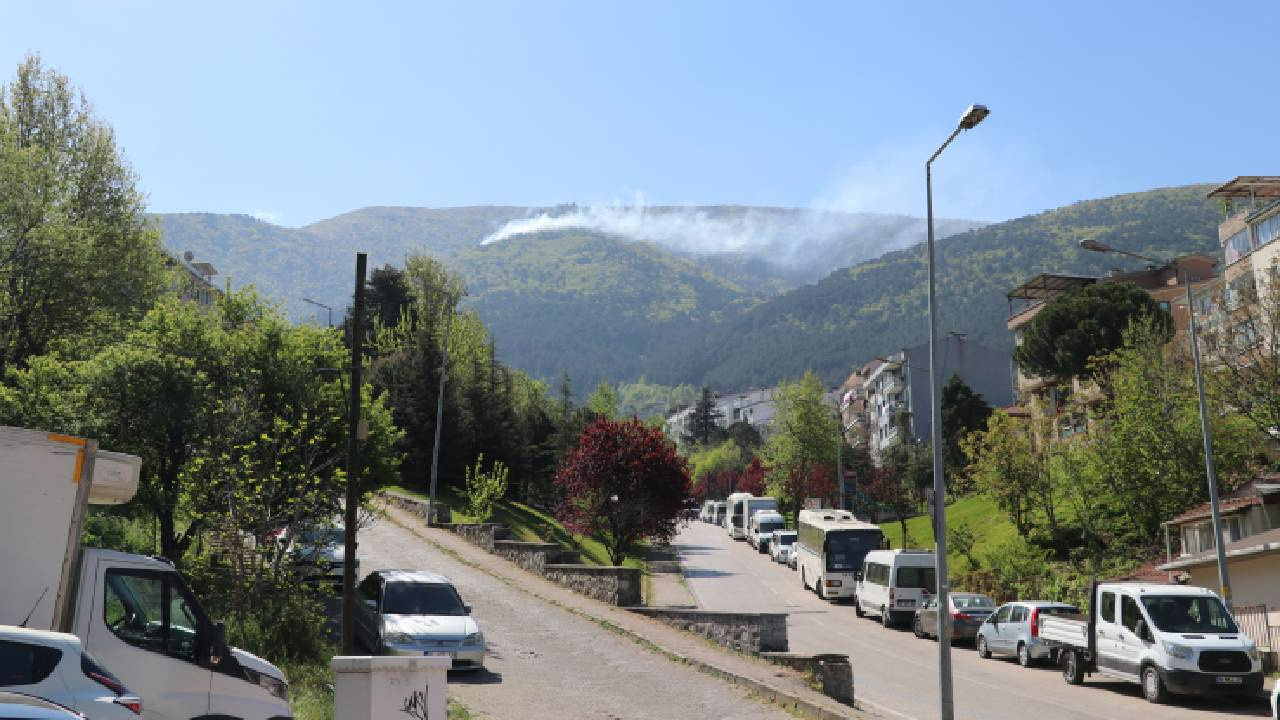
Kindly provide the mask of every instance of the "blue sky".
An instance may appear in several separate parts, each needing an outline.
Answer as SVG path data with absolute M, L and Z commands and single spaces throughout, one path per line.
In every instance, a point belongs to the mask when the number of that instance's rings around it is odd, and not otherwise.
M 368 205 L 419 205 L 605 203 L 785 205 L 924 214 L 923 162 L 971 101 L 991 107 L 989 121 L 961 138 L 936 165 L 937 213 L 996 221 L 1092 197 L 1280 170 L 1280 146 L 1273 139 L 1280 98 L 1272 79 L 1280 3 L 1133 2 L 883 3 L 672 2 L 246 3 L 49 2 L 7 3 L 0 34 L 3 77 L 31 50 L 73 79 L 115 129 L 154 211 L 253 212 L 296 226 Z

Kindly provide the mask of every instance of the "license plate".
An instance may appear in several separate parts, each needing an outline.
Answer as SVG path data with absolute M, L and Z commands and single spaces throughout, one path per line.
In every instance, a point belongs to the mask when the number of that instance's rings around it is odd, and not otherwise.
M 433 657 L 451 657 L 451 653 L 444 651 L 424 651 L 424 656 Z
M 1219 684 L 1228 684 L 1235 685 L 1243 683 L 1243 677 L 1239 676 L 1219 676 L 1214 680 Z
M 898 602 L 898 606 L 909 607 L 916 605 L 914 600 L 899 600 Z

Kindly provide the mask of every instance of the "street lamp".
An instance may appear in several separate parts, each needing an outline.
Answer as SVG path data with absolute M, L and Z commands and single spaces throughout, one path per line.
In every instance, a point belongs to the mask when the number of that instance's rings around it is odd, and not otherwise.
M 1156 259 L 1112 247 L 1096 241 L 1086 239 L 1079 242 L 1081 249 L 1095 252 L 1121 254 L 1150 263 L 1154 266 L 1173 264 L 1185 287 L 1189 321 L 1188 331 L 1190 335 L 1198 399 L 1213 529 L 1215 536 L 1217 562 L 1221 593 L 1228 607 L 1232 604 L 1231 592 L 1224 548 L 1215 465 L 1211 434 L 1208 420 L 1200 353 L 1198 347 L 1198 331 L 1191 290 L 1191 284 L 1184 270 L 1174 262 L 1162 263 Z
M 932 164 L 957 136 L 961 131 L 974 129 L 989 113 L 987 106 L 975 104 L 968 108 L 944 143 L 931 155 L 926 164 L 927 210 L 927 240 L 929 349 L 932 461 L 935 508 L 936 571 L 938 614 L 938 635 L 941 720 L 953 720 L 954 709 L 951 658 L 950 654 L 951 634 L 949 607 L 949 581 L 948 577 L 945 508 L 945 487 L 942 458 L 940 391 L 936 337 L 937 314 L 935 272 L 935 239 L 932 196 Z
M 332 319 L 332 308 L 325 304 L 305 297 L 301 299 L 307 303 L 325 309 L 328 314 L 328 327 L 333 328 Z

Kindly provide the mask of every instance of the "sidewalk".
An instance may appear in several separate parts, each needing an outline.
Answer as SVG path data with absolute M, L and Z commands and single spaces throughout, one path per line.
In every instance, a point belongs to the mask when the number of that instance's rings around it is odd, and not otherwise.
M 671 546 L 651 546 L 646 556 L 649 594 L 645 598 L 647 605 L 651 607 L 697 608 L 698 604 L 694 596 L 684 580 L 680 564 L 675 551 Z
M 577 594 L 562 586 L 519 568 L 448 531 L 426 527 L 421 519 L 396 508 L 378 505 L 387 520 L 408 529 L 423 540 L 469 566 L 479 569 L 511 586 L 594 622 L 672 660 L 747 688 L 765 699 L 805 717 L 836 720 L 884 717 L 863 708 L 852 708 L 841 704 L 812 688 L 803 675 L 760 659 L 731 652 L 703 638 L 677 630 L 660 622 Z

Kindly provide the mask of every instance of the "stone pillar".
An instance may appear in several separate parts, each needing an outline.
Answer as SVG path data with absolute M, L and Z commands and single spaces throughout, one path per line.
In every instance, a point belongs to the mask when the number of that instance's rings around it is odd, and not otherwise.
M 447 672 L 452 663 L 450 657 L 382 657 L 340 656 L 332 658 L 331 667 L 335 674 L 334 717 L 343 720 L 370 720 L 402 717 L 423 720 L 446 720 Z M 413 712 L 405 713 L 412 706 Z
M 852 666 L 847 655 L 829 654 L 815 656 L 818 664 L 817 672 L 824 694 L 846 704 L 852 705 L 854 701 L 854 683 Z

